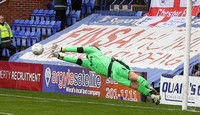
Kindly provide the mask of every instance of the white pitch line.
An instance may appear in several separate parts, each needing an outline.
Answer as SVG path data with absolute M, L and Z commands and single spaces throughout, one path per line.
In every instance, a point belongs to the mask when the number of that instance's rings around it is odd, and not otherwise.
M 14 115 L 14 114 L 2 112 L 0 112 L 1 115 Z
M 28 96 L 14 95 L 4 94 L 0 94 L 0 96 L 4 96 L 15 97 L 24 98 L 37 99 L 44 100 L 61 102 L 72 103 L 79 103 L 92 104 L 96 104 L 94 105 L 98 104 L 103 105 L 115 106 L 126 107 L 137 108 L 148 109 L 161 110 L 176 111 L 183 111 L 179 109 L 172 109 L 160 108 L 146 107 L 137 106 L 127 105 L 114 104 L 110 103 L 104 103 L 90 102 L 79 101 L 65 100 L 57 99 L 47 98 L 33 97 Z M 195 112 L 200 113 L 200 111 L 190 110 L 185 110 L 191 112 Z

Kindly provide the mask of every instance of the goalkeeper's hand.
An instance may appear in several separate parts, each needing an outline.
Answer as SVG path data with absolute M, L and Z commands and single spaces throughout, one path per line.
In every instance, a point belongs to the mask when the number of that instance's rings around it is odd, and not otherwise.
M 55 57 L 61 60 L 63 60 L 64 57 L 62 56 L 60 56 L 59 52 L 56 52 L 52 51 L 51 53 L 52 57 Z
M 57 45 L 53 45 L 51 48 L 53 53 L 54 52 L 57 53 L 61 52 L 62 48 L 62 47 L 56 44 Z
M 52 57 L 56 57 L 56 58 L 60 57 L 60 54 L 58 52 L 54 52 L 53 49 L 51 53 Z

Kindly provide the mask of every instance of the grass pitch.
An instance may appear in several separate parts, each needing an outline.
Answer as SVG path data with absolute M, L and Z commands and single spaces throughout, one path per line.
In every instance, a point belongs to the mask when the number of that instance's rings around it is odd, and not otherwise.
M 181 106 L 163 105 L 162 104 L 158 105 L 158 106 L 153 103 L 141 102 L 135 102 L 116 100 L 101 98 L 96 97 L 80 96 L 65 95 L 56 93 L 48 93 L 32 91 L 9 89 L 0 88 L 0 115 L 131 115 L 186 115 L 200 115 L 200 108 L 196 107 L 197 108 L 192 108 L 193 111 L 183 111 L 181 110 Z

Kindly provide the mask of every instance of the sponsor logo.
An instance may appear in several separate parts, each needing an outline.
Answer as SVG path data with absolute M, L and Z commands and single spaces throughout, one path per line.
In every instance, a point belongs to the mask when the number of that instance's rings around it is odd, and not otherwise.
M 45 78 L 46 86 L 48 87 L 51 77 L 51 70 L 48 66 L 45 70 Z
M 163 82 L 162 87 L 162 89 L 161 89 L 164 94 L 164 98 L 167 102 L 168 101 L 182 102 L 183 84 L 182 83 L 172 82 Z M 192 83 L 190 83 L 188 91 L 189 96 L 190 95 L 188 99 L 188 102 L 191 103 L 195 103 L 195 99 L 199 97 L 200 95 L 200 85 Z
M 196 0 L 192 0 L 192 5 L 196 5 L 194 4 L 198 1 Z
M 165 5 L 166 1 L 167 0 L 160 0 L 160 4 L 161 6 Z
M 101 84 L 101 77 L 94 72 L 93 71 L 89 71 L 89 74 L 85 73 L 84 69 L 82 72 L 83 73 L 70 72 L 70 70 L 69 68 L 67 72 L 65 71 L 52 71 L 48 66 L 45 70 L 45 79 L 46 85 L 48 88 L 50 81 L 53 84 L 58 84 L 58 86 L 61 90 L 61 88 L 66 88 L 66 86 L 78 86 L 87 87 L 100 88 Z

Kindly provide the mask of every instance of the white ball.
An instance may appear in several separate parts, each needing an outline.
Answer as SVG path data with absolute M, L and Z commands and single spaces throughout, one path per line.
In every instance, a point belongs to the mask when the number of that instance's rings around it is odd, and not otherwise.
M 32 48 L 32 52 L 34 55 L 38 55 L 42 54 L 44 50 L 43 45 L 42 45 L 38 43 L 37 43 L 33 45 Z

